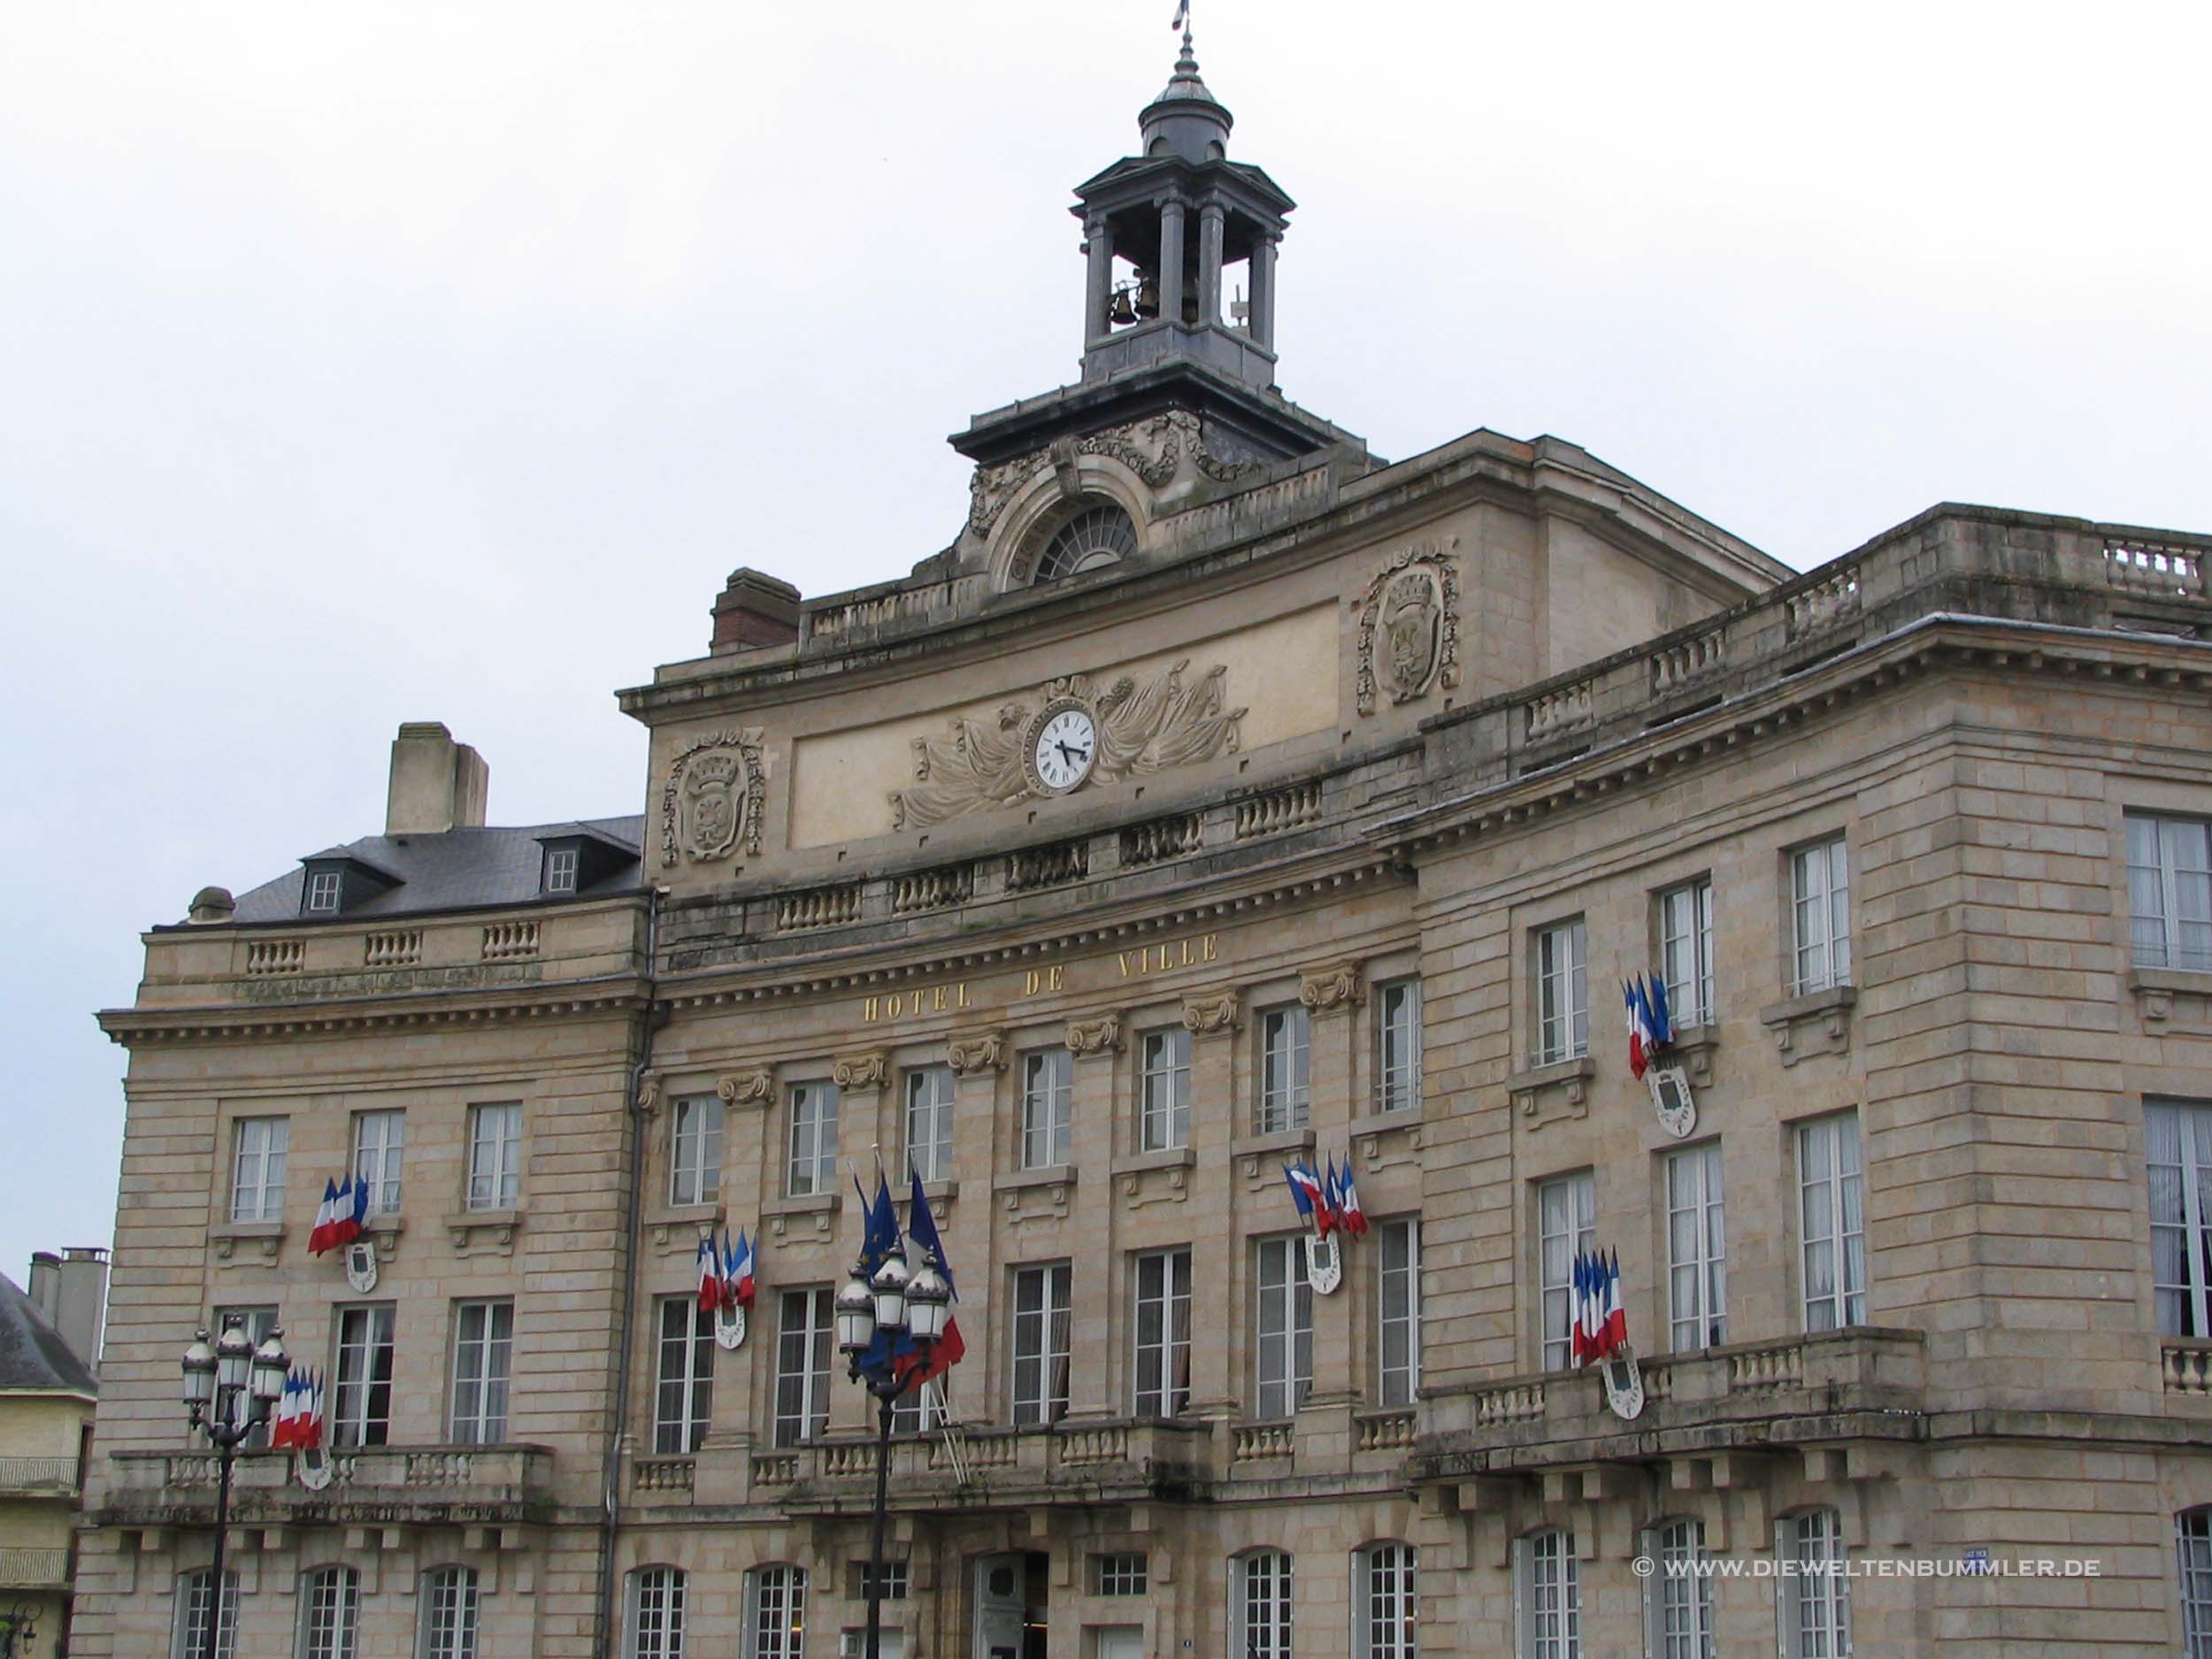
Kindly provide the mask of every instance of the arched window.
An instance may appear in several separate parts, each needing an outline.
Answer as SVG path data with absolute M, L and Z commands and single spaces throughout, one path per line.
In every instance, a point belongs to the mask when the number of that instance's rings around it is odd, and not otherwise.
M 477 1659 L 479 1629 L 479 1589 L 477 1571 L 465 1566 L 449 1565 L 428 1570 L 421 1578 L 419 1599 L 418 1659 Z
M 805 1570 L 785 1563 L 756 1567 L 746 1574 L 744 1659 L 798 1659 L 803 1650 L 808 1576 Z
M 1781 1649 L 1786 1659 L 1841 1659 L 1850 1652 L 1848 1586 L 1843 1571 L 1847 1557 L 1839 1513 L 1832 1509 L 1816 1509 L 1786 1516 L 1778 1523 L 1777 1555 L 1792 1565 L 1780 1587 Z
M 213 1575 L 211 1568 L 181 1574 L 177 1580 L 173 1634 L 173 1659 L 202 1659 L 211 1652 L 209 1632 L 216 1613 Z M 212 1649 L 216 1659 L 232 1659 L 235 1652 L 240 1602 L 239 1579 L 236 1571 L 224 1571 L 220 1623 Z
M 1397 1541 L 1378 1541 L 1356 1551 L 1353 1560 L 1352 1609 L 1352 1648 L 1354 1659 L 1417 1659 L 1417 1553 L 1411 1546 Z
M 1657 1564 L 1657 1572 L 1646 1582 L 1647 1639 L 1647 1650 L 1655 1659 L 1710 1659 L 1717 1649 L 1711 1580 L 1702 1570 L 1705 1559 L 1703 1525 L 1695 1519 L 1684 1518 L 1664 1522 L 1646 1532 L 1641 1553 Z
M 1263 1548 L 1244 1553 L 1233 1558 L 1231 1582 L 1232 1652 L 1243 1659 L 1293 1659 L 1293 1557 L 1288 1552 Z
M 628 1576 L 625 1659 L 682 1659 L 684 1652 L 686 1575 L 680 1570 L 664 1565 L 635 1570 Z
M 2201 1508 L 2180 1513 L 2177 1517 L 2178 1583 L 2186 1659 L 2212 1659 L 2212 1509 Z
M 1101 567 L 1133 556 L 1137 550 L 1136 532 L 1128 513 L 1110 503 L 1090 505 L 1061 525 L 1050 536 L 1038 559 L 1034 581 L 1041 584 Z
M 300 1584 L 298 1652 L 302 1659 L 357 1659 L 359 1609 L 359 1574 L 350 1567 L 334 1564 L 303 1574 Z
M 1517 1540 L 1515 1546 L 1518 1632 L 1517 1651 L 1524 1659 L 1581 1659 L 1578 1567 L 1572 1532 L 1551 1528 Z

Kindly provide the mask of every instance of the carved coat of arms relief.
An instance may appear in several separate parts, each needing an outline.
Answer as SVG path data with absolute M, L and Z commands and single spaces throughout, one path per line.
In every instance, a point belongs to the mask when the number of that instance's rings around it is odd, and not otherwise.
M 1434 688 L 1452 689 L 1458 684 L 1459 593 L 1453 538 L 1445 543 L 1425 542 L 1403 549 L 1387 560 L 1370 583 L 1362 599 L 1357 640 L 1356 706 L 1362 715 L 1374 713 L 1379 694 L 1386 692 L 1393 705 L 1414 701 Z
M 717 863 L 741 851 L 749 856 L 759 855 L 766 780 L 758 727 L 711 733 L 687 744 L 672 760 L 662 791 L 660 835 L 662 865 L 673 866 L 681 857 L 695 863 Z

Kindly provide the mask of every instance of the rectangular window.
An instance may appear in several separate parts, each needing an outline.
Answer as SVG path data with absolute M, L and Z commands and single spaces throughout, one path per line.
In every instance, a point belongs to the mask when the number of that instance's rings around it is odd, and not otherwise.
M 304 910 L 309 914 L 336 913 L 340 908 L 342 884 L 342 873 L 334 871 L 315 871 L 308 874 Z
M 789 1564 L 757 1567 L 748 1573 L 745 1605 L 745 1659 L 802 1659 L 809 1578 L 804 1570 Z
M 1669 1275 L 1672 1351 L 1682 1353 L 1727 1342 L 1722 1149 L 1718 1142 L 1709 1142 L 1668 1155 L 1664 1161 L 1669 1249 Z
M 1069 1398 L 1071 1271 L 1067 1263 L 1018 1268 L 1014 1274 L 1012 1351 L 1012 1422 L 1018 1427 L 1057 1421 L 1066 1412 Z
M 658 1352 L 655 1419 L 655 1453 L 663 1455 L 687 1455 L 696 1450 L 711 1422 L 715 1343 L 712 1314 L 700 1310 L 695 1294 L 661 1298 L 658 1312 Z
M 1265 1134 L 1302 1128 L 1308 1124 L 1310 1105 L 1310 1015 L 1302 1004 L 1265 1010 L 1261 1017 L 1261 1092 L 1256 1123 L 1256 1133 Z
M 2147 1142 L 2155 1304 L 2159 1332 L 2162 1336 L 2200 1337 L 2212 1332 L 2212 1106 L 2180 1102 L 2148 1102 L 2146 1107 Z
M 402 1110 L 357 1112 L 352 1119 L 353 1168 L 357 1183 L 367 1192 L 370 1215 L 392 1215 L 400 1212 L 405 1114 Z
M 1541 1335 L 1541 1370 L 1565 1370 L 1571 1362 L 1571 1268 L 1576 1255 L 1595 1249 L 1594 1181 L 1593 1172 L 1585 1171 L 1541 1182 L 1538 1188 Z
M 832 1291 L 825 1288 L 786 1291 L 781 1297 L 777 1363 L 774 1442 L 779 1447 L 795 1446 L 818 1439 L 827 1431 L 832 1333 Z
M 211 1330 L 218 1335 L 225 1329 L 228 1318 L 238 1317 L 247 1340 L 257 1348 L 277 1325 L 278 1308 L 273 1305 L 219 1307 L 214 1310 Z M 251 1428 L 243 1445 L 247 1450 L 262 1450 L 268 1447 L 270 1423 L 265 1418 Z M 239 1405 L 242 1410 L 249 1402 L 242 1396 Z
M 1856 1115 L 1845 1113 L 1802 1124 L 1797 1132 L 1804 1328 L 1811 1333 L 1863 1324 L 1865 1317 L 1865 1270 L 1861 1157 Z
M 2212 1509 L 2197 1509 L 2177 1517 L 2177 1558 L 2185 1659 L 2212 1659 Z
M 1294 1234 L 1256 1241 L 1255 1350 L 1256 1382 L 1255 1416 L 1263 1420 L 1288 1418 L 1300 1409 L 1311 1387 L 1313 1369 L 1313 1295 L 1302 1252 L 1303 1234 Z
M 282 1218 L 288 1140 L 288 1118 L 282 1117 L 239 1118 L 234 1124 L 233 1182 L 230 1211 L 233 1222 L 279 1221 Z
M 684 1659 L 687 1576 L 680 1570 L 664 1566 L 636 1570 L 629 1575 L 627 1620 L 628 1637 L 623 1659 Z
M 718 1202 L 724 1155 L 724 1104 L 718 1095 L 710 1094 L 676 1099 L 672 1110 L 670 1203 L 675 1206 L 710 1204 Z
M 544 877 L 544 891 L 548 894 L 572 894 L 577 890 L 580 852 L 573 847 L 547 849 Z
M 1382 984 L 1376 992 L 1378 1044 L 1375 1109 L 1379 1112 L 1414 1110 L 1422 1101 L 1422 1010 L 1421 982 L 1414 978 Z
M 1578 1571 L 1572 1534 L 1555 1528 L 1517 1540 L 1519 1659 L 1581 1659 Z
M 1421 1333 L 1420 1278 L 1420 1225 L 1417 1217 L 1383 1222 L 1376 1228 L 1378 1273 L 1378 1404 L 1387 1407 L 1412 1404 L 1419 1386 Z
M 1537 1041 L 1533 1063 L 1540 1067 L 1584 1056 L 1588 1048 L 1588 1014 L 1586 972 L 1586 931 L 1584 920 L 1578 918 L 1539 931 L 1536 937 Z
M 1234 1558 L 1232 1600 L 1235 1624 L 1233 1650 L 1239 1659 L 1293 1659 L 1294 1557 L 1286 1552 L 1263 1548 Z
M 2124 818 L 2131 897 L 2132 958 L 2136 965 L 2200 971 L 2212 970 L 2212 826 L 2202 820 L 2130 813 Z
M 210 1628 L 217 1617 L 212 1570 L 203 1570 L 182 1575 L 179 1580 L 172 1640 L 173 1659 L 204 1659 L 210 1652 Z M 216 1659 L 234 1659 L 240 1603 L 240 1589 L 237 1572 L 227 1570 L 223 1576 L 219 1628 L 216 1630 L 212 1650 Z
M 1411 1546 L 1397 1543 L 1370 1545 L 1354 1556 L 1354 1659 L 1415 1659 L 1417 1650 L 1417 1555 Z
M 1657 1571 L 1647 1583 L 1647 1651 L 1654 1659 L 1716 1659 L 1716 1631 L 1711 1579 L 1706 1572 L 1702 1523 L 1686 1519 L 1664 1524 L 1645 1534 L 1643 1555 L 1657 1564 Z
M 1176 1026 L 1145 1033 L 1141 1040 L 1141 1148 L 1146 1152 L 1185 1148 L 1189 1143 L 1191 1034 L 1187 1027 Z
M 908 1600 L 910 1585 L 910 1563 L 903 1560 L 887 1560 L 882 1563 L 880 1599 L 887 1602 Z M 848 1582 L 850 1587 L 848 1600 L 864 1601 L 867 1598 L 872 1576 L 869 1563 L 864 1560 L 850 1563 Z
M 1848 874 L 1846 841 L 1841 835 L 1792 853 L 1793 993 L 1806 994 L 1851 983 L 1851 962 Z
M 1661 966 L 1672 1025 L 1685 1029 L 1713 1023 L 1717 1015 L 1713 963 L 1713 887 L 1708 877 L 1663 892 L 1658 899 L 1661 942 Z
M 464 1302 L 457 1304 L 454 1353 L 450 1440 L 457 1444 L 498 1444 L 508 1439 L 508 1404 L 513 1340 L 513 1304 L 504 1300 Z
M 1056 1167 L 1066 1164 L 1071 1155 L 1071 1056 L 1064 1047 L 1027 1053 L 1023 1058 L 1023 1116 L 1022 1166 L 1025 1169 Z
M 1143 1254 L 1135 1258 L 1136 1300 L 1133 1414 L 1141 1417 L 1171 1417 L 1183 1413 L 1188 1404 L 1192 1253 L 1186 1248 Z
M 388 1441 L 394 1360 L 395 1309 L 393 1303 L 347 1305 L 339 1310 L 334 1387 L 330 1424 L 332 1445 L 339 1448 L 382 1446 Z
M 468 1210 L 511 1210 L 518 1200 L 522 1106 L 518 1102 L 472 1105 Z
M 332 1565 L 306 1574 L 301 1587 L 299 1622 L 299 1650 L 302 1659 L 357 1659 L 359 1609 L 359 1575 L 355 1569 Z
M 478 1574 L 472 1567 L 449 1566 L 434 1569 L 423 1576 L 419 1598 L 419 1659 L 477 1659 L 480 1614 Z
M 788 1196 L 826 1194 L 836 1191 L 835 1172 L 841 1093 L 835 1084 L 816 1082 L 794 1086 L 790 1092 L 790 1134 L 787 1186 Z
M 1838 1512 L 1822 1509 L 1786 1517 L 1778 1525 L 1778 1554 L 1792 1569 L 1780 1583 L 1783 1647 L 1787 1659 L 1845 1659 L 1851 1652 L 1847 1580 L 1843 1572 L 1847 1558 Z
M 953 1120 L 956 1079 L 949 1066 L 931 1066 L 910 1071 L 906 1075 L 905 1144 L 910 1169 L 926 1181 L 947 1179 L 952 1175 Z
M 1124 1552 L 1093 1556 L 1093 1594 L 1102 1596 L 1140 1596 L 1148 1594 L 1148 1558 L 1143 1553 Z

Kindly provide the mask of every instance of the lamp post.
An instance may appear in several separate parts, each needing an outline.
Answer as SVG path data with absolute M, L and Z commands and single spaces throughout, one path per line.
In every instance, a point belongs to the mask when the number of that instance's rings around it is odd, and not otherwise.
M 211 1346 L 206 1328 L 201 1328 L 181 1358 L 182 1399 L 188 1412 L 188 1429 L 204 1431 L 218 1452 L 219 1471 L 218 1504 L 207 1635 L 199 1650 L 200 1659 L 218 1659 L 225 1601 L 225 1548 L 234 1460 L 236 1449 L 268 1417 L 272 1406 L 281 1395 L 290 1361 L 280 1344 L 281 1330 L 273 1328 L 257 1349 L 249 1339 L 239 1314 L 226 1315 L 222 1333 Z
M 836 1298 L 834 1308 L 840 1349 L 848 1358 L 849 1377 L 864 1382 L 879 1403 L 876 1482 L 867 1581 L 866 1659 L 879 1659 L 889 1453 L 895 1404 L 908 1386 L 893 1363 L 876 1371 L 863 1370 L 863 1359 L 879 1335 L 886 1338 L 887 1353 L 895 1351 L 902 1337 L 910 1338 L 925 1361 L 944 1333 L 952 1296 L 951 1286 L 926 1253 L 921 1270 L 910 1275 L 902 1247 L 895 1245 L 871 1275 L 863 1259 Z M 910 1377 L 925 1366 L 914 1366 L 906 1374 Z

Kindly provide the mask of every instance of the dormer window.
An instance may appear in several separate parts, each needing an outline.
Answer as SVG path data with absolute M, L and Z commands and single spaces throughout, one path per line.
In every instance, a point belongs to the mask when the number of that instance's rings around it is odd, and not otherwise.
M 1129 515 L 1118 506 L 1109 503 L 1090 506 L 1061 526 L 1050 537 L 1038 560 L 1034 581 L 1041 584 L 1107 565 L 1134 556 L 1138 549 L 1136 532 Z
M 577 889 L 580 849 L 572 846 L 550 847 L 546 849 L 542 890 L 548 894 L 573 894 Z
M 351 854 L 335 850 L 304 860 L 304 873 L 301 890 L 300 914 L 311 917 L 334 916 L 355 909 L 401 884 L 400 878 Z
M 309 914 L 334 914 L 341 909 L 342 873 L 335 870 L 319 870 L 309 872 L 303 912 Z
M 637 863 L 635 849 L 612 840 L 589 826 L 565 826 L 560 832 L 538 836 L 541 850 L 540 892 L 541 896 L 575 897 Z

